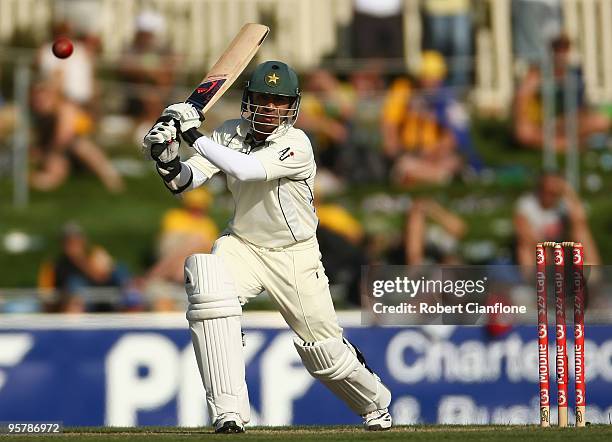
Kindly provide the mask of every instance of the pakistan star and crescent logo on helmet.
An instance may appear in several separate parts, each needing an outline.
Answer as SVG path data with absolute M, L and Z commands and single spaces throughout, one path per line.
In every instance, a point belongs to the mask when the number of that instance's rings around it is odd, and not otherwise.
M 269 86 L 274 87 L 278 86 L 278 82 L 280 79 L 281 78 L 275 74 L 277 73 L 271 73 L 266 76 L 266 84 Z

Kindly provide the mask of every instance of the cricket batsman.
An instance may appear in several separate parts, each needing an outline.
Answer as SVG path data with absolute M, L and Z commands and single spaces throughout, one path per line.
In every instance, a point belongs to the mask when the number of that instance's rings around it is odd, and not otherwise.
M 387 430 L 393 425 L 388 409 L 391 399 L 391 392 L 369 368 L 359 350 L 344 338 L 335 313 L 316 237 L 318 219 L 312 202 L 316 168 L 311 142 L 302 131 L 293 127 L 299 112 L 300 92 L 297 75 L 287 64 L 277 61 L 268 61 L 256 67 L 245 87 L 241 107 L 241 118 L 226 121 L 208 137 L 197 132 L 204 117 L 189 103 L 173 104 L 165 109 L 158 121 L 144 138 L 143 147 L 155 162 L 157 170 L 167 188 L 176 195 L 203 185 L 218 172 L 224 172 L 235 203 L 235 212 L 226 230 L 215 243 L 211 254 L 196 254 L 187 258 L 185 264 L 185 285 L 189 303 L 187 314 L 195 353 L 215 431 L 219 433 L 241 433 L 250 416 L 240 319 L 243 305 L 251 298 L 266 290 L 289 326 L 296 334 L 294 345 L 307 370 L 363 418 L 365 430 Z M 179 159 L 179 137 L 193 146 L 197 154 L 183 162 Z

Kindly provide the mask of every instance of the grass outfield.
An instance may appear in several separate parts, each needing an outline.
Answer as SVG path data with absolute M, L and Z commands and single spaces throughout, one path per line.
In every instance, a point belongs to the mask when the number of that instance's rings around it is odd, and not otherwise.
M 365 432 L 360 427 L 352 426 L 257 427 L 249 428 L 245 434 L 233 435 L 214 435 L 209 428 L 194 429 L 166 427 L 116 428 L 66 428 L 63 435 L 23 435 L 17 438 L 40 441 L 56 441 L 60 440 L 75 441 L 143 440 L 149 442 L 161 441 L 166 442 L 173 441 L 230 439 L 234 438 L 251 441 L 289 440 L 296 441 L 347 441 L 390 440 L 433 441 L 445 440 L 450 441 L 464 440 L 477 441 L 549 441 L 566 440 L 570 437 L 572 441 L 609 441 L 612 437 L 612 426 L 604 425 L 594 425 L 581 429 L 570 428 L 562 429 L 556 428 L 542 429 L 536 426 L 449 426 L 434 425 L 430 426 L 398 426 L 387 432 Z

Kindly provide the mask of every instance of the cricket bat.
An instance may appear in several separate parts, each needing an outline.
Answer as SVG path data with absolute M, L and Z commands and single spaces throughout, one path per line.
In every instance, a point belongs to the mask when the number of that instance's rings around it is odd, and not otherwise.
M 269 27 L 254 23 L 247 23 L 241 29 L 227 48 L 201 82 L 186 101 L 196 107 L 204 114 L 210 109 L 229 88 L 250 62 L 269 33 Z

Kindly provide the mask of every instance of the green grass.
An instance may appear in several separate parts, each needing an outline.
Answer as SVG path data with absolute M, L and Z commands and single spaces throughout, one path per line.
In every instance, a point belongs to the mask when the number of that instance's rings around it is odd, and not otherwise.
M 568 440 L 589 442 L 610 440 L 612 436 L 612 426 L 594 425 L 582 429 L 568 428 L 564 429 L 554 428 L 544 429 L 534 426 L 432 426 L 398 426 L 387 432 L 366 432 L 356 426 L 313 426 L 279 427 L 257 427 L 249 428 L 246 433 L 237 435 L 215 435 L 210 428 L 194 429 L 167 427 L 117 428 L 66 428 L 63 435 L 24 435 L 18 438 L 40 441 L 104 441 L 141 440 L 149 442 L 164 441 L 215 440 L 276 441 L 288 440 L 297 441 L 383 441 L 391 440 L 430 441 L 492 441 L 500 442 L 507 441 L 536 441 L 540 442 Z

